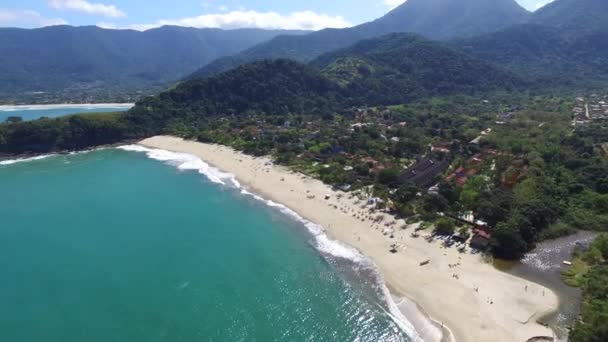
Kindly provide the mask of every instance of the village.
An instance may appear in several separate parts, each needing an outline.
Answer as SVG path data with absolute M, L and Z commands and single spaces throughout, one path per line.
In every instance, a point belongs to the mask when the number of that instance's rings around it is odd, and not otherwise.
M 573 127 L 581 126 L 585 126 L 593 122 L 608 122 L 608 95 L 601 96 L 596 94 L 593 94 L 587 97 L 577 97 L 573 111 Z
M 276 117 L 252 113 L 245 118 L 224 117 L 199 133 L 198 140 L 228 145 L 246 153 L 258 156 L 271 155 L 275 163 L 287 166 L 294 171 L 320 180 L 347 196 L 358 193 L 363 204 L 370 204 L 365 210 L 373 209 L 414 223 L 422 222 L 415 235 L 430 238 L 447 237 L 446 244 L 475 245 L 474 251 L 495 250 L 497 225 L 504 231 L 506 221 L 513 225 L 536 226 L 548 229 L 554 225 L 555 202 L 539 200 L 516 194 L 516 190 L 532 173 L 536 179 L 546 160 L 537 152 L 550 136 L 552 146 L 567 144 L 568 151 L 585 147 L 586 143 L 574 135 L 584 134 L 572 130 L 570 109 L 564 108 L 558 112 L 552 111 L 564 102 L 559 99 L 532 99 L 516 101 L 491 99 L 481 100 L 472 98 L 449 102 L 441 99 L 397 106 L 350 108 L 334 114 L 330 117 L 307 114 Z M 595 101 L 589 104 L 591 114 L 604 106 L 604 98 L 594 97 Z M 530 234 L 527 241 L 518 245 L 517 253 L 524 252 L 537 236 Z M 525 221 L 513 208 L 525 206 Z M 546 221 L 536 222 L 537 215 L 549 215 Z M 543 189 L 533 188 L 529 194 L 544 198 L 536 192 Z M 568 152 L 568 158 L 574 158 L 579 152 Z M 571 216 L 581 223 L 584 216 Z M 512 253 L 512 247 L 507 247 L 504 254 Z M 518 231 L 511 227 L 508 234 Z M 594 129 L 595 124 L 590 124 L 587 129 Z

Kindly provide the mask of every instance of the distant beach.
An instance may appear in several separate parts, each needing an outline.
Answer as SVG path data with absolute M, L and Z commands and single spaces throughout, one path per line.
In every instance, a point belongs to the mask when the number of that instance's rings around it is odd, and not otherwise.
M 382 222 L 394 222 L 392 231 L 386 225 L 375 222 L 378 214 L 371 215 L 365 204 L 346 193 L 336 192 L 322 182 L 273 164 L 269 158 L 256 158 L 248 156 L 227 147 L 187 141 L 175 137 L 159 136 L 139 142 L 144 147 L 190 154 L 198 157 L 223 171 L 233 174 L 245 189 L 290 208 L 306 219 L 322 226 L 330 237 L 355 248 L 375 263 L 395 298 L 395 303 L 423 340 L 428 342 L 439 341 L 494 341 L 501 342 L 524 341 L 537 336 L 554 336 L 554 331 L 536 322 L 542 317 L 558 308 L 559 299 L 554 292 L 543 286 L 497 270 L 479 254 L 461 253 L 454 248 L 444 248 L 439 241 L 428 242 L 424 239 L 410 236 L 416 225 L 410 225 L 405 229 L 400 229 L 406 223 L 384 214 Z M 390 253 L 391 245 L 396 246 L 396 253 Z M 423 316 L 418 306 L 425 312 Z M 434 323 L 425 318 L 430 317 Z
M 0 105 L 0 111 L 10 111 L 33 110 L 44 110 L 55 109 L 76 108 L 80 108 L 84 109 L 91 108 L 130 108 L 134 106 L 134 103 L 97 103 L 93 104 L 59 104 L 37 105 Z
M 48 118 L 53 118 L 76 114 L 104 112 L 120 112 L 128 110 L 135 105 L 131 103 L 112 103 L 98 104 L 63 104 L 41 105 L 0 105 L 0 122 L 1 122 L 12 116 L 19 117 L 24 121 L 35 120 L 43 117 Z

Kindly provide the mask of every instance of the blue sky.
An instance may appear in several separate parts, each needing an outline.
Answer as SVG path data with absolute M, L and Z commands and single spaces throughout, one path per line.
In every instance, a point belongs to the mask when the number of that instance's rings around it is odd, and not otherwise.
M 184 26 L 229 28 L 244 27 L 299 29 L 311 29 L 315 30 L 327 27 L 345 27 L 359 24 L 379 17 L 405 0 L 212 0 L 33 0 L 2 0 L 0 4 L 0 27 L 22 27 L 29 28 L 61 24 L 78 25 L 96 25 L 109 28 L 130 28 L 142 30 L 167 24 Z M 552 0 L 516 0 L 523 6 L 531 10 L 536 9 Z

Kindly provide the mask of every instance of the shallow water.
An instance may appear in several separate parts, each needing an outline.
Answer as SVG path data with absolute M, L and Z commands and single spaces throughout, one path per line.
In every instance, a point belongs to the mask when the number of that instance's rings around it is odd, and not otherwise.
M 497 267 L 517 276 L 539 283 L 553 290 L 560 297 L 560 305 L 557 313 L 545 317 L 543 321 L 555 328 L 561 340 L 567 340 L 568 328 L 578 316 L 581 294 L 579 289 L 566 285 L 562 279 L 562 272 L 568 269 L 562 262 L 571 260 L 572 253 L 577 244 L 587 245 L 595 238 L 596 234 L 592 232 L 580 232 L 574 235 L 540 243 L 534 250 L 529 253 L 519 262 L 514 263 L 501 261 L 497 262 Z
M 293 217 L 241 192 L 226 174 L 201 175 L 200 161 L 166 157 L 164 163 L 139 153 L 108 149 L 93 152 L 0 165 L 0 251 L 0 341 L 104 341 L 407 341 L 411 340 L 387 309 L 382 288 L 365 262 L 335 256 L 349 252 L 320 238 Z

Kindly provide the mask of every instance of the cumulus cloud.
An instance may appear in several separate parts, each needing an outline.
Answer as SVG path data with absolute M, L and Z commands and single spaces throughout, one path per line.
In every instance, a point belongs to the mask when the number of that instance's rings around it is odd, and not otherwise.
M 276 12 L 259 12 L 252 10 L 241 9 L 224 13 L 210 14 L 205 14 L 200 16 L 177 19 L 162 19 L 153 24 L 132 25 L 131 28 L 139 30 L 144 30 L 165 25 L 172 25 L 203 28 L 220 28 L 224 29 L 243 28 L 287 29 L 317 30 L 325 28 L 340 28 L 352 26 L 353 25 L 340 16 L 331 16 L 310 11 L 302 11 L 285 14 L 280 14 Z
M 6 26 L 31 28 L 58 25 L 64 25 L 68 23 L 63 18 L 48 18 L 43 16 L 38 12 L 29 10 L 11 11 L 0 10 L 0 27 L 8 27 Z
M 109 5 L 98 3 L 92 3 L 85 0 L 49 0 L 48 3 L 50 7 L 57 9 L 63 9 L 72 10 L 84 13 L 104 16 L 114 18 L 125 17 L 127 13 L 125 13 L 119 9 L 114 5 Z

